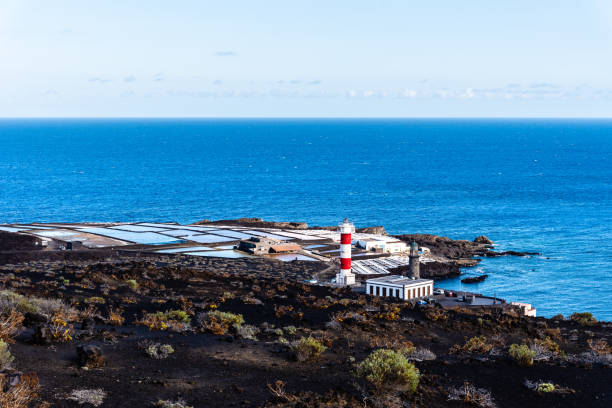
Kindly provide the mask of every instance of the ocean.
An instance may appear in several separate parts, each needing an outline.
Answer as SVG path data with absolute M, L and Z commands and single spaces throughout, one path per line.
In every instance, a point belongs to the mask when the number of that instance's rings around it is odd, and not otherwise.
M 589 310 L 599 319 L 612 321 L 612 120 L 464 120 L 418 119 L 395 120 L 209 119 L 116 119 L 24 120 L 0 119 L 0 223 L 67 221 L 173 221 L 188 223 L 203 219 L 259 217 L 269 220 L 294 220 L 316 225 L 335 225 L 346 216 L 359 226 L 384 225 L 389 233 L 428 233 L 469 240 L 483 234 L 495 241 L 497 250 L 538 251 L 543 256 L 484 259 L 479 266 L 465 270 L 468 275 L 488 273 L 488 280 L 476 285 L 462 285 L 466 289 L 534 305 L 541 317 Z M 462 289 L 459 278 L 439 282 L 442 288 Z

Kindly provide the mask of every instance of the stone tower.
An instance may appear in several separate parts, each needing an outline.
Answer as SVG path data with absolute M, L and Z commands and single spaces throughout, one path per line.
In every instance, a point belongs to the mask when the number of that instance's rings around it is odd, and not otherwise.
M 419 268 L 420 264 L 419 247 L 417 243 L 414 241 L 410 244 L 409 263 L 409 278 L 420 279 L 420 272 Z

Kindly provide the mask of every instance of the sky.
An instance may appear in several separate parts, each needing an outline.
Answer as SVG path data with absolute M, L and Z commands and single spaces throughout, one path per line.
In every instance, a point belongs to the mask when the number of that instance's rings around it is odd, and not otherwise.
M 104 1 L 82 0 L 0 0 L 0 117 L 611 117 L 612 109 L 612 0 L 427 0 L 380 0 L 242 1 L 140 0 Z

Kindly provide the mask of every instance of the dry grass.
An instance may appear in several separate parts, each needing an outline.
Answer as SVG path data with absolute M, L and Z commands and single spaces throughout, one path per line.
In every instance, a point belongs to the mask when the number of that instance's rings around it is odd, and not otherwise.
M 291 402 L 299 400 L 295 395 L 289 394 L 285 391 L 285 384 L 282 380 L 278 380 L 273 384 L 267 384 L 267 387 L 274 397 L 278 400 L 285 402 Z
M 124 311 L 120 308 L 115 308 L 111 307 L 109 307 L 109 316 L 107 320 L 108 324 L 115 326 L 120 326 L 124 324 L 125 319 L 123 316 Z
M 466 353 L 485 354 L 489 352 L 493 347 L 493 345 L 487 342 L 487 338 L 484 336 L 476 336 L 478 337 L 473 337 L 466 341 L 462 347 L 456 344 L 448 351 L 452 354 L 455 353 Z
M 36 399 L 39 386 L 38 383 L 38 377 L 34 374 L 28 374 L 21 377 L 19 384 L 6 389 L 2 379 L 0 379 L 0 407 L 5 408 L 28 408 L 32 402 Z
M 592 339 L 588 339 L 587 342 L 588 345 L 591 350 L 601 355 L 607 355 L 612 353 L 612 349 L 608 344 L 606 340 L 602 339 L 596 340 L 596 341 Z
M 12 309 L 9 314 L 4 316 L 0 317 L 0 339 L 8 343 L 14 343 L 13 337 L 21 328 L 22 323 L 25 317 L 20 313 Z

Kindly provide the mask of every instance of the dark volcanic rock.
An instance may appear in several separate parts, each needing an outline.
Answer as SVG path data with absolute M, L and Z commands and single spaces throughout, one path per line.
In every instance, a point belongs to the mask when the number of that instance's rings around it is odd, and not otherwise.
M 40 239 L 32 236 L 15 233 L 0 231 L 0 251 L 11 251 L 40 250 L 42 247 L 40 243 Z
M 217 225 L 231 225 L 251 227 L 262 228 L 277 228 L 300 229 L 307 229 L 309 224 L 302 222 L 281 222 L 265 221 L 260 218 L 239 218 L 234 220 L 218 220 L 214 221 L 204 220 L 196 222 L 192 225 L 202 225 L 206 224 Z
M 453 240 L 449 238 L 428 234 L 407 234 L 395 236 L 395 237 L 408 243 L 416 241 L 418 245 L 429 248 L 432 255 L 439 256 L 451 259 L 471 258 L 477 255 L 483 255 L 489 250 L 486 245 L 466 240 Z
M 421 278 L 432 279 L 440 279 L 459 276 L 461 272 L 459 264 L 455 262 L 441 262 L 433 261 L 431 262 L 420 263 L 420 274 Z M 409 266 L 405 265 L 390 270 L 391 274 L 409 275 Z
M 527 256 L 541 255 L 540 253 L 536 252 L 529 252 L 509 251 L 497 252 L 493 251 L 489 251 L 482 255 L 488 257 L 514 256 L 518 256 L 522 257 Z
M 358 228 L 357 227 L 356 232 L 361 233 L 367 233 L 372 234 L 385 235 L 387 234 L 385 229 L 384 226 L 373 226 L 371 227 Z
M 472 241 L 475 243 L 489 245 L 493 245 L 494 243 L 487 237 L 483 235 L 482 235 L 480 236 L 479 236 Z
M 462 283 L 478 283 L 483 281 L 489 276 L 486 274 L 477 276 L 473 277 L 470 277 L 462 279 L 461 280 Z
M 35 344 L 42 345 L 50 345 L 53 341 L 53 335 L 50 329 L 45 325 L 42 324 L 35 327 L 33 336 L 33 340 Z
M 77 354 L 78 362 L 81 367 L 86 367 L 91 368 L 102 367 L 104 364 L 104 356 L 101 348 L 97 346 L 93 345 L 81 345 L 77 347 Z

